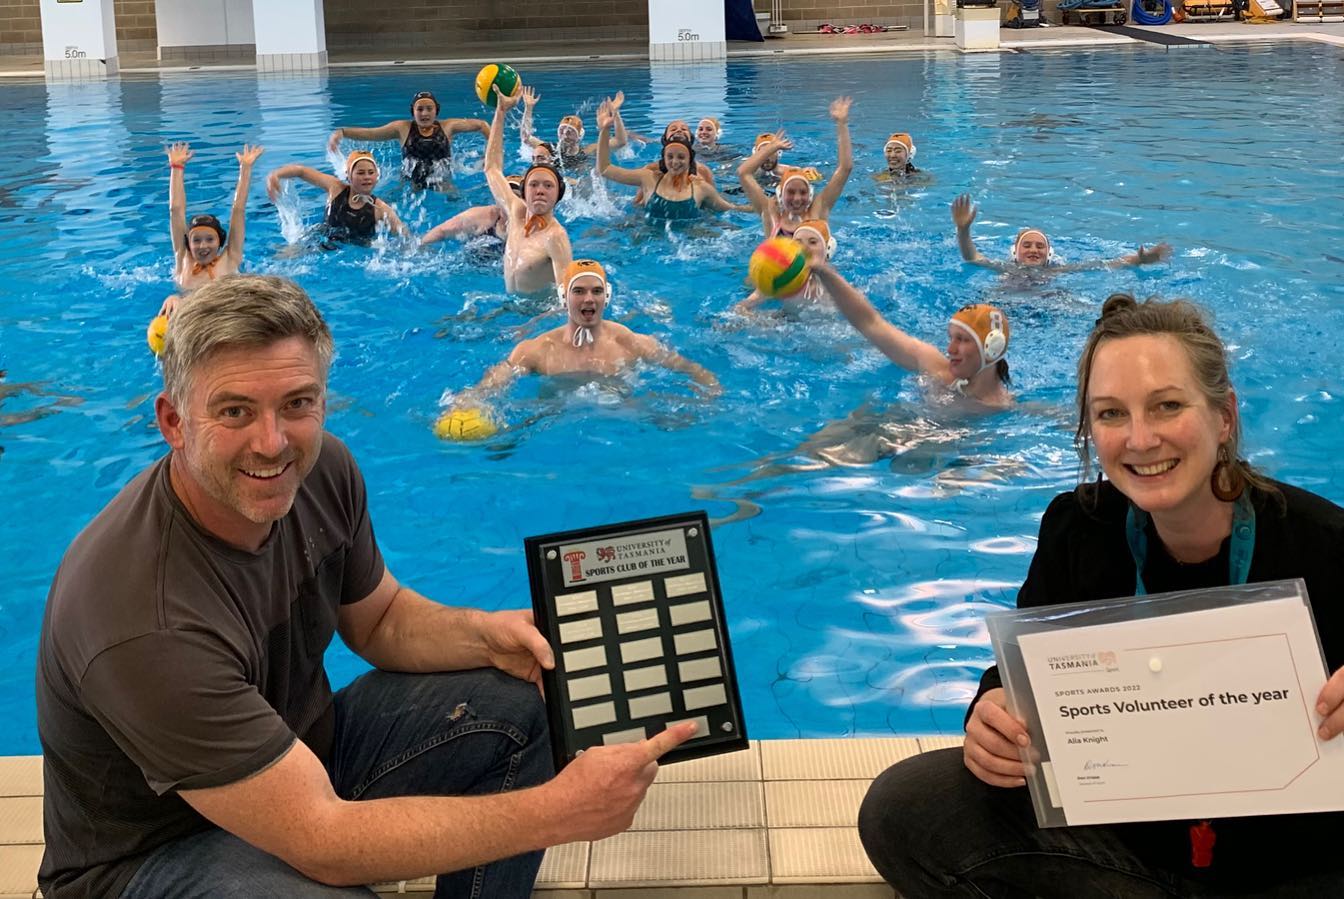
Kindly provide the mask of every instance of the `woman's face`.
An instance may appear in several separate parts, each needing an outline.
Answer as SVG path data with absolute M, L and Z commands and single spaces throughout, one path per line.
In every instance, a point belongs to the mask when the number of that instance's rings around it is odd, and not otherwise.
M 1194 514 L 1216 507 L 1210 481 L 1219 446 L 1229 438 L 1233 421 L 1231 411 L 1212 408 L 1199 388 L 1186 350 L 1174 336 L 1162 334 L 1133 336 L 1107 341 L 1098 346 L 1093 356 L 1086 410 L 1088 427 L 1102 469 L 1110 481 L 1135 504 L 1159 520 L 1165 515 Z
M 664 150 L 664 164 L 669 174 L 686 174 L 689 168 L 690 155 L 687 149 L 679 144 L 669 144 Z
M 811 204 L 811 192 L 809 187 L 801 178 L 794 178 L 789 180 L 781 187 L 781 194 L 784 208 L 791 213 L 800 214 L 808 209 Z
M 827 246 L 821 235 L 808 228 L 795 233 L 795 237 L 803 246 L 809 263 L 816 264 L 825 262 L 827 257 Z
M 679 136 L 689 141 L 691 138 L 691 131 L 689 125 L 685 121 L 679 120 L 675 120 L 669 123 L 664 133 L 664 140 L 670 140 Z
M 435 102 L 428 98 L 423 98 L 416 101 L 412 109 L 413 113 L 413 117 L 417 125 L 421 127 L 428 127 L 433 124 L 437 116 L 437 108 Z
M 1045 235 L 1037 231 L 1029 231 L 1018 241 L 1015 251 L 1015 259 L 1019 264 L 1033 266 L 1045 265 L 1049 260 L 1050 245 Z
M 192 228 L 188 235 L 188 244 L 191 255 L 196 261 L 205 263 L 219 255 L 220 245 L 219 237 L 213 228 L 205 227 Z
M 554 160 L 550 151 L 545 146 L 539 146 L 534 149 L 532 160 L 533 164 L 543 163 L 548 164 L 552 164 Z
M 909 154 L 908 150 L 904 144 L 897 141 L 888 144 L 884 151 L 885 157 L 888 167 L 893 169 L 902 168 L 909 162 Z
M 376 165 L 368 159 L 360 159 L 355 163 L 350 172 L 349 182 L 355 192 L 366 195 L 371 194 L 378 181 L 378 170 Z
M 712 146 L 717 140 L 717 126 L 711 121 L 707 119 L 702 121 L 697 125 L 696 138 L 699 143 L 706 146 Z

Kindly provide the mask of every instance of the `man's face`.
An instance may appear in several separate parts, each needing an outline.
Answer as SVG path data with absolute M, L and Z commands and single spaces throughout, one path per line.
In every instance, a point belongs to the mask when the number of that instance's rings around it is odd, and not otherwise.
M 595 274 L 577 276 L 570 285 L 566 295 L 569 317 L 576 325 L 590 326 L 597 324 L 601 319 L 607 298 L 607 288 L 605 282 Z
M 175 408 L 165 394 L 156 405 L 160 428 L 173 449 L 186 503 L 201 525 L 232 544 L 247 545 L 251 536 L 268 534 L 270 525 L 288 513 L 302 481 L 313 467 L 320 452 L 325 411 L 324 376 L 310 340 L 294 336 L 266 346 L 228 348 L 213 354 L 193 368 L 188 394 L 181 408 Z
M 524 196 L 528 211 L 532 215 L 546 215 L 553 209 L 558 198 L 558 183 L 553 173 L 543 169 L 537 169 L 528 174 L 524 186 Z

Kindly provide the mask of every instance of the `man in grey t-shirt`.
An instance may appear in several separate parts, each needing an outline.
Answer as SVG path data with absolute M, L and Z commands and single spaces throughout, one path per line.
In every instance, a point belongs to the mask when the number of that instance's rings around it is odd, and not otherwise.
M 37 675 L 39 730 L 44 749 L 46 851 L 38 877 L 47 898 L 283 895 L 288 897 L 369 895 L 361 884 L 438 874 L 438 896 L 528 896 L 545 846 L 605 837 L 627 827 L 665 751 L 693 735 L 686 724 L 641 743 L 593 749 L 552 779 L 544 713 L 537 686 L 553 654 L 525 611 L 487 613 L 438 605 L 396 582 L 375 544 L 362 477 L 347 448 L 323 429 L 331 337 L 314 305 L 297 285 L 279 278 L 239 275 L 202 287 L 175 313 L 163 355 L 164 392 L 156 399 L 156 417 L 172 452 L 132 480 L 72 543 L 53 582 L 43 624 Z M 323 668 L 323 654 L 335 634 L 376 669 L 333 695 Z

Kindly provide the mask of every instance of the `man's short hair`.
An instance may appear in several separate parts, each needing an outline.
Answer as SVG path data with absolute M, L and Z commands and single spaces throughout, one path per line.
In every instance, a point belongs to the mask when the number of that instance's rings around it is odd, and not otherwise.
M 212 282 L 199 288 L 183 299 L 172 316 L 161 359 L 165 392 L 174 405 L 181 407 L 190 393 L 192 372 L 214 353 L 228 349 L 266 346 L 293 337 L 303 337 L 313 344 L 324 383 L 334 351 L 334 345 L 329 329 L 306 292 L 295 282 L 281 277 L 260 275 L 232 275 Z

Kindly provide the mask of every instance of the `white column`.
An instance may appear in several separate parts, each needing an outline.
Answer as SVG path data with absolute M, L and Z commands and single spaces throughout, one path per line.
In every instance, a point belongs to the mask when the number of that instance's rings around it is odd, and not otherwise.
M 119 66 L 113 0 L 83 0 L 77 3 L 39 0 L 43 39 L 45 72 L 48 78 L 63 79 L 82 79 L 103 78 L 117 74 Z
M 650 37 L 649 58 L 655 62 L 687 62 L 726 58 L 726 38 L 724 0 L 648 0 Z
M 313 71 L 327 67 L 327 60 L 324 14 L 322 0 L 252 0 L 257 68 L 259 72 Z
M 957 7 L 955 13 L 954 36 L 955 44 L 959 50 L 997 50 L 1000 46 L 1000 11 L 994 7 Z

